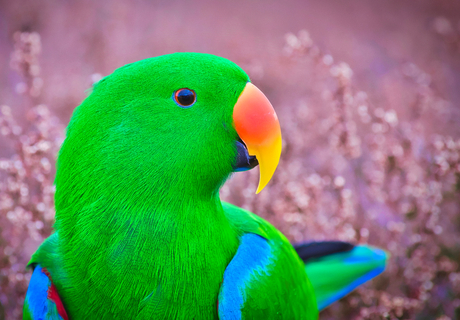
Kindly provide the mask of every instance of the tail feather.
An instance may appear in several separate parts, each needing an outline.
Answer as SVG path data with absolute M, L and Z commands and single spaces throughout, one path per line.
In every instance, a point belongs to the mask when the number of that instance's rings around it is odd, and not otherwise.
M 318 305 L 318 309 L 321 310 L 343 297 L 360 285 L 375 277 L 384 271 L 388 257 L 388 253 L 380 249 L 365 245 L 354 246 L 350 243 L 333 241 L 335 242 L 316 242 L 294 246 L 302 259 L 305 263 L 305 268 L 313 287 L 316 297 Z

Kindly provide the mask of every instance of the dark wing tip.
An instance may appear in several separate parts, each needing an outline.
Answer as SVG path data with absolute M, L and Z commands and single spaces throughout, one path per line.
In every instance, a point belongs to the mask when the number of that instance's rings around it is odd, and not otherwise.
M 339 241 L 324 241 L 320 242 L 310 242 L 306 243 L 294 244 L 294 248 L 301 259 L 305 262 L 310 259 L 323 257 L 331 254 L 351 251 L 355 246 L 351 243 Z

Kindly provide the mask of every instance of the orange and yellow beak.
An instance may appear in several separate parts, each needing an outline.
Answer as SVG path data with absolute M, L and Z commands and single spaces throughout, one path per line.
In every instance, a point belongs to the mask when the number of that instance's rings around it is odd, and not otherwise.
M 234 126 L 239 136 L 245 144 L 248 150 L 249 155 L 256 156 L 260 167 L 260 175 L 259 184 L 256 193 L 258 193 L 267 185 L 274 173 L 278 164 L 280 158 L 282 145 L 281 131 L 279 121 L 274 109 L 269 101 L 263 93 L 249 81 L 234 106 L 233 115 Z

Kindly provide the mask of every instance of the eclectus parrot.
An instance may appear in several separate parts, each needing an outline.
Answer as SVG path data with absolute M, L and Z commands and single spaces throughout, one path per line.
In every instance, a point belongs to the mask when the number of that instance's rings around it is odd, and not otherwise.
M 213 55 L 194 53 L 176 53 L 139 61 L 120 68 L 94 85 L 92 92 L 74 112 L 57 160 L 55 204 L 56 208 L 55 231 L 36 251 L 29 264 L 33 271 L 24 305 L 24 319 L 318 319 L 318 311 L 381 272 L 385 267 L 387 256 L 383 250 L 339 242 L 323 242 L 297 245 L 295 249 L 278 230 L 257 215 L 219 200 L 219 188 L 233 172 L 260 166 L 260 181 L 257 192 L 261 191 L 269 181 L 277 166 L 281 151 L 281 130 L 274 109 L 261 91 L 251 83 L 245 72 L 232 62 Z

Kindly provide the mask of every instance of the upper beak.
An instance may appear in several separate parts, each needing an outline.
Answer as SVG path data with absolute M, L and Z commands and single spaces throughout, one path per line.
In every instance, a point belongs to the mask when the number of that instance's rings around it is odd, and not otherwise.
M 272 177 L 277 166 L 280 158 L 282 143 L 280 125 L 276 114 L 271 104 L 264 94 L 255 86 L 249 81 L 234 106 L 233 115 L 234 126 L 239 136 L 247 146 L 249 154 L 256 156 L 260 166 L 260 175 L 259 184 L 256 193 L 258 193 L 265 187 Z

